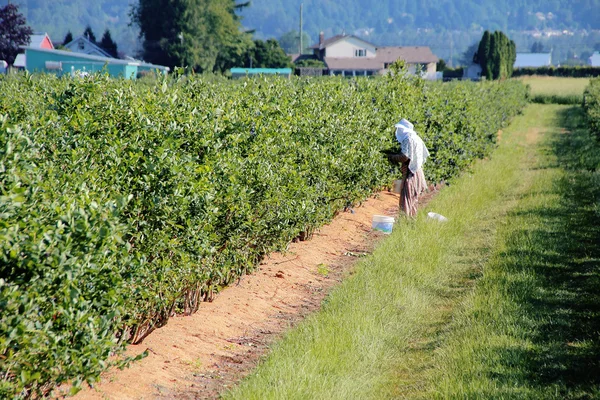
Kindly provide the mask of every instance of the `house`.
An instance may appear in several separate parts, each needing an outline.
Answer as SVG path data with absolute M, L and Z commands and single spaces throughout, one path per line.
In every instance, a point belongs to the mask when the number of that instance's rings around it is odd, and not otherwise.
M 311 47 L 313 51 L 313 57 L 324 62 L 330 75 L 355 76 L 368 76 L 385 73 L 391 64 L 398 60 L 404 60 L 410 73 L 419 74 L 428 79 L 436 79 L 436 64 L 439 60 L 431 51 L 429 47 L 422 46 L 416 47 L 379 47 L 353 35 L 337 35 L 325 40 L 324 33 L 320 32 L 319 43 Z
M 112 76 L 117 77 L 122 77 L 128 79 L 134 79 L 143 74 L 154 71 L 158 71 L 165 74 L 169 71 L 168 67 L 146 63 L 136 60 L 123 60 L 110 57 L 104 57 L 61 50 L 29 47 L 24 47 L 26 58 L 26 70 L 31 73 L 50 73 L 61 76 L 66 75 L 76 76 L 101 71 L 105 71 Z
M 30 42 L 29 46 L 34 48 L 55 49 L 50 38 L 47 33 L 35 33 L 30 36 Z M 17 55 L 13 64 L 13 67 L 20 69 L 25 69 L 26 62 L 25 53 L 21 53 Z
M 590 56 L 588 61 L 589 65 L 593 66 L 594 67 L 600 67 L 600 52 L 596 51 Z
M 78 53 L 96 56 L 102 57 L 113 58 L 110 54 L 91 41 L 86 37 L 82 35 L 74 39 L 70 42 L 63 45 L 66 49 L 73 52 Z
M 533 68 L 551 66 L 552 62 L 551 52 L 549 53 L 517 53 L 516 60 L 514 64 L 514 68 L 518 68 L 533 67 Z

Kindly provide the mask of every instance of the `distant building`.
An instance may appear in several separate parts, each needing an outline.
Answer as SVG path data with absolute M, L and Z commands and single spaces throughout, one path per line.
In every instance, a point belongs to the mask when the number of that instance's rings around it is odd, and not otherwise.
M 29 46 L 35 48 L 54 49 L 54 47 L 51 40 L 47 33 L 35 33 L 30 36 L 30 42 Z M 24 53 L 21 53 L 17 55 L 13 64 L 13 67 L 20 69 L 25 69 L 26 63 L 26 57 Z
M 589 57 L 588 64 L 594 67 L 600 67 L 600 52 L 596 51 Z
M 82 35 L 72 40 L 71 42 L 63 44 L 64 47 L 70 51 L 78 53 L 96 56 L 102 57 L 113 58 L 110 54 L 100 47 L 91 41 L 86 37 Z
M 414 47 L 379 47 L 353 35 L 339 35 L 326 39 L 321 32 L 319 39 L 319 43 L 312 46 L 314 58 L 324 62 L 330 75 L 355 76 L 368 76 L 385 73 L 391 64 L 399 60 L 404 60 L 410 73 L 419 74 L 427 79 L 436 80 L 436 64 L 439 60 L 431 51 L 429 47 L 424 46 Z
M 61 50 L 25 47 L 26 63 L 26 70 L 31 73 L 52 73 L 60 76 L 67 75 L 83 75 L 94 72 L 105 71 L 112 76 L 117 77 L 122 77 L 128 79 L 134 79 L 143 74 L 153 71 L 158 71 L 165 74 L 169 71 L 168 67 L 146 63 L 136 60 L 124 60 L 107 57 L 103 57 Z
M 551 58 L 551 53 L 517 53 L 514 68 L 518 68 L 533 67 L 533 68 L 540 67 L 546 67 L 552 65 Z
M 473 63 L 467 67 L 466 66 L 463 70 L 463 79 L 476 81 L 481 80 L 482 70 L 482 68 L 479 64 Z

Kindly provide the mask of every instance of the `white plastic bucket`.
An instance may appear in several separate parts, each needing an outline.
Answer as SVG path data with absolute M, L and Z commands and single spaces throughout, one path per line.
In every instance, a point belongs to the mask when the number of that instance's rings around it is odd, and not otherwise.
M 386 234 L 391 234 L 393 227 L 395 221 L 393 217 L 384 216 L 380 215 L 374 215 L 372 221 L 372 226 L 373 230 L 377 230 L 382 232 Z

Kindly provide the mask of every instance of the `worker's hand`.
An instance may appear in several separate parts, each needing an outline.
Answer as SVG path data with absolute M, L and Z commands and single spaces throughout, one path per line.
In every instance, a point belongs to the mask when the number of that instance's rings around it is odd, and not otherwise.
M 404 163 L 401 167 L 401 171 L 402 175 L 406 175 L 408 171 L 408 166 L 405 164 Z

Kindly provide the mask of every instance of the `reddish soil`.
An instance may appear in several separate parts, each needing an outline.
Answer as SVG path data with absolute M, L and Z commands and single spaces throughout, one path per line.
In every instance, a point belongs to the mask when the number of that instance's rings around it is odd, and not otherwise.
M 171 318 L 166 326 L 153 332 L 142 344 L 128 346 L 127 355 L 134 356 L 148 350 L 149 356 L 125 369 L 107 371 L 93 389 L 85 389 L 74 398 L 81 400 L 96 399 L 165 399 L 169 398 L 194 399 L 214 398 L 248 374 L 267 351 L 271 343 L 308 314 L 318 309 L 326 294 L 349 273 L 353 264 L 362 256 L 371 252 L 377 241 L 386 236 L 371 229 L 372 216 L 376 214 L 394 216 L 398 215 L 398 194 L 382 192 L 352 210 L 341 213 L 328 225 L 316 232 L 311 240 L 290 244 L 287 252 L 270 254 L 251 275 L 243 276 L 239 282 L 222 291 L 212 303 L 203 303 L 193 316 Z M 422 200 L 427 201 L 432 191 Z M 395 229 L 401 228 L 397 223 Z

